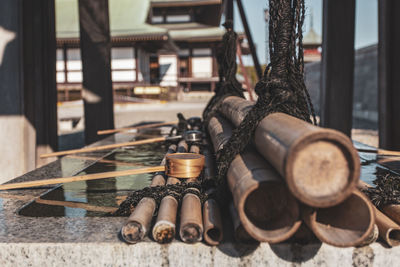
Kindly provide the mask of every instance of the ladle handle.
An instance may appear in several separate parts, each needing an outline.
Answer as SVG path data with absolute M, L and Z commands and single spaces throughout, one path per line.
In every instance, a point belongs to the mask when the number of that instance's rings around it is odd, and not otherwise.
M 119 128 L 115 129 L 101 130 L 96 133 L 99 135 L 110 134 L 112 133 L 123 132 L 136 129 L 136 130 L 141 129 L 149 128 L 153 128 L 170 125 L 176 124 L 179 122 L 175 121 L 172 121 L 168 122 L 160 123 L 148 124 L 139 126 L 131 127 Z
M 67 155 L 78 153 L 90 152 L 109 149 L 117 148 L 127 146 L 139 145 L 144 144 L 154 143 L 158 142 L 162 142 L 166 140 L 166 137 L 155 137 L 157 138 L 153 138 L 142 140 L 129 142 L 113 144 L 86 148 L 69 150 L 51 153 L 45 154 L 40 155 L 40 158 L 44 158 L 51 157 Z
M 165 166 L 157 166 L 153 167 L 149 167 L 145 168 L 116 171 L 99 173 L 68 177 L 60 178 L 55 178 L 43 180 L 35 181 L 31 181 L 25 182 L 0 185 L 0 190 L 4 190 L 13 189 L 33 187 L 40 186 L 51 185 L 56 184 L 73 182 L 78 181 L 82 181 L 102 179 L 115 177 L 119 176 L 123 176 L 139 174 L 150 173 L 154 172 L 165 171 Z

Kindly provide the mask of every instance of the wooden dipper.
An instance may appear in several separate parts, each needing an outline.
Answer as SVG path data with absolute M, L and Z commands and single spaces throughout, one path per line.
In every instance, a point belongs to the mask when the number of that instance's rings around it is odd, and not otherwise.
M 181 178 L 197 178 L 200 174 L 203 168 L 205 159 L 203 155 L 190 153 L 174 153 L 166 156 L 166 166 L 158 166 L 136 169 L 98 173 L 86 175 L 59 178 L 55 178 L 43 180 L 23 182 L 10 184 L 0 185 L 0 190 L 23 188 L 56 184 L 80 181 L 93 180 L 138 174 L 141 174 L 154 172 L 165 171 L 166 175 Z

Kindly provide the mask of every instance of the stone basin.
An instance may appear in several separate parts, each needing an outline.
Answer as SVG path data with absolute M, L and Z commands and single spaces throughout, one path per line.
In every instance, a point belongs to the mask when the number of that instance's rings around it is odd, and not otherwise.
M 164 266 L 303 266 L 396 266 L 400 257 L 400 247 L 390 248 L 379 242 L 361 248 L 338 248 L 319 243 L 305 245 L 286 243 L 272 245 L 264 243 L 250 245 L 235 243 L 227 230 L 225 241 L 217 247 L 212 247 L 202 243 L 190 245 L 177 240 L 168 245 L 161 245 L 148 239 L 135 245 L 128 245 L 120 240 L 119 231 L 127 218 L 121 217 L 103 217 L 99 214 L 90 216 L 81 212 L 61 211 L 61 216 L 57 215 L 46 216 L 46 212 L 40 217 L 25 216 L 20 214 L 32 201 L 25 196 L 35 197 L 48 194 L 54 190 L 54 186 L 22 190 L 12 190 L 1 192 L 0 201 L 0 266 Z M 9 182 L 18 182 L 74 175 L 89 169 L 98 164 L 100 159 L 106 159 L 114 151 L 102 151 L 97 153 L 84 154 L 81 158 L 65 157 L 14 179 Z M 369 183 L 374 179 L 374 169 L 383 167 L 376 160 L 376 155 L 372 153 L 359 153 L 362 161 L 362 178 Z M 132 140 L 133 136 L 125 134 L 116 134 L 92 145 L 95 146 Z M 88 201 L 88 198 L 83 196 L 81 201 Z M 71 200 L 80 200 L 76 196 Z M 139 186 L 146 186 L 146 181 Z M 52 206 L 48 209 L 61 208 Z M 363 144 L 356 143 L 356 147 Z M 396 171 L 396 166 L 391 166 Z

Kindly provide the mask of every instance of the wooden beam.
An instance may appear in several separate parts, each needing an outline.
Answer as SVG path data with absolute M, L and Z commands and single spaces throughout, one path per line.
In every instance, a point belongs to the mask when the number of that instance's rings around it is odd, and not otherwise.
M 398 118 L 400 111 L 400 53 L 399 49 L 400 43 L 400 2 L 396 0 L 379 0 L 379 33 L 378 56 L 378 87 L 379 91 L 378 95 L 379 99 L 379 146 L 386 149 L 400 150 L 400 125 Z
M 324 0 L 323 5 L 323 38 L 321 86 L 321 122 L 322 126 L 336 129 L 350 136 L 352 127 L 353 81 L 354 65 L 354 43 L 355 21 L 355 0 Z
M 85 143 L 89 144 L 99 140 L 97 132 L 99 130 L 114 128 L 113 105 L 113 95 L 111 75 L 111 47 L 109 21 L 108 0 L 79 0 L 79 12 L 80 30 L 83 80 L 83 93 L 85 120 Z
M 255 46 L 252 37 L 245 13 L 241 0 L 236 0 L 243 25 L 244 28 L 251 53 L 254 65 L 259 80 L 260 79 L 262 78 L 262 71 L 258 58 Z

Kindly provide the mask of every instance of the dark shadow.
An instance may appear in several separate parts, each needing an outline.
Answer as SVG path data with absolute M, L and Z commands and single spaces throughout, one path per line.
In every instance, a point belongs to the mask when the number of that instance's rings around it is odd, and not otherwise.
M 160 64 L 159 67 L 160 78 L 159 76 L 160 82 L 163 79 L 171 65 L 172 64 Z
M 84 146 L 85 145 L 84 138 L 84 131 L 80 131 L 78 132 L 67 134 L 65 134 L 58 136 L 59 150 L 60 151 L 74 149 L 80 148 Z
M 319 242 L 317 243 L 312 243 L 307 245 L 296 243 L 291 243 L 271 244 L 270 246 L 271 250 L 275 253 L 275 255 L 284 260 L 290 262 L 296 263 L 300 263 L 305 262 L 313 258 L 318 252 L 323 243 Z

